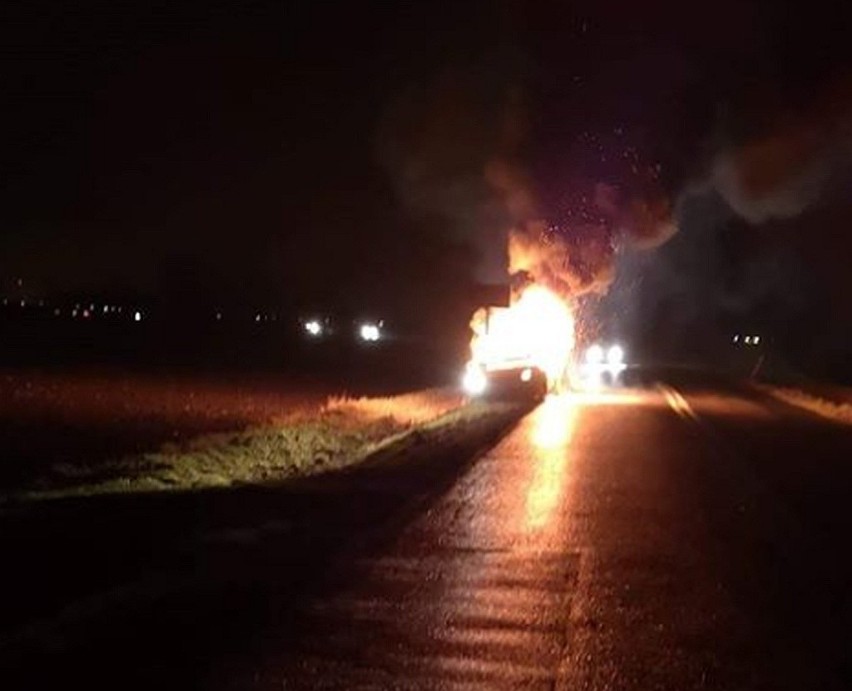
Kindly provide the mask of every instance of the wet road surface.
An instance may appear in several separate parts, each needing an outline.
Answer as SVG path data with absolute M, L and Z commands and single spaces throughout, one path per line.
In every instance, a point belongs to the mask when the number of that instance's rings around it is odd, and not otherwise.
M 496 446 L 412 504 L 404 496 L 432 479 L 427 475 L 372 495 L 366 487 L 333 496 L 337 519 L 318 524 L 285 556 L 274 536 L 256 538 L 244 572 L 226 587 L 199 578 L 190 589 L 127 620 L 113 616 L 97 646 L 44 655 L 60 667 L 73 657 L 75 674 L 85 679 L 114 662 L 123 683 L 183 680 L 183 688 L 274 689 L 844 689 L 852 685 L 852 599 L 852 565 L 846 551 L 852 522 L 852 431 L 741 389 L 699 379 L 674 380 L 640 389 L 552 398 L 522 419 Z M 123 631 L 120 645 L 105 643 L 115 631 Z M 344 512 L 358 496 L 360 509 Z
M 333 565 L 341 584 L 303 606 L 297 628 L 264 642 L 262 655 L 237 685 L 246 688 L 305 688 L 756 689 L 847 688 L 850 644 L 847 560 L 830 558 L 840 550 L 850 521 L 842 504 L 849 489 L 852 435 L 774 404 L 700 390 L 687 396 L 666 388 L 655 391 L 551 399 L 523 420 L 516 430 L 480 460 L 430 510 L 412 522 L 379 554 L 350 556 Z M 831 507 L 833 523 L 813 513 L 797 513 L 795 504 L 818 489 Z M 845 602 L 825 602 L 825 586 Z

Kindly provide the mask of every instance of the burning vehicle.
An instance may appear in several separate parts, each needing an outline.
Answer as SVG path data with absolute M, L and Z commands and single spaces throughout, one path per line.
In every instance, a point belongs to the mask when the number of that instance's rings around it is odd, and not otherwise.
M 540 399 L 544 397 L 548 391 L 548 385 L 546 376 L 541 370 L 534 366 L 527 366 L 523 363 L 509 363 L 488 367 L 469 363 L 463 376 L 463 386 L 467 394 L 474 397 L 511 398 L 527 398 Z
M 535 284 L 530 284 L 514 295 L 509 307 L 483 307 L 474 313 L 471 323 L 473 334 L 470 346 L 471 356 L 465 367 L 461 383 L 469 396 L 544 398 L 548 391 L 559 391 L 567 385 L 569 367 L 574 347 L 574 318 L 568 303 L 548 288 Z

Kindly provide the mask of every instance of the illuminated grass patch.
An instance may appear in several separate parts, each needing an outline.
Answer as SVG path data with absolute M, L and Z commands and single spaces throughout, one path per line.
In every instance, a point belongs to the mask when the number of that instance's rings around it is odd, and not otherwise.
M 428 390 L 392 397 L 370 398 L 331 397 L 315 414 L 299 413 L 283 418 L 274 424 L 238 432 L 205 435 L 180 444 L 166 444 L 159 451 L 129 456 L 89 467 L 85 464 L 55 465 L 19 498 L 43 498 L 78 495 L 198 489 L 273 482 L 297 476 L 311 475 L 357 463 L 391 441 L 422 425 L 457 421 L 464 400 L 454 393 L 443 390 Z M 469 414 L 481 414 L 486 408 L 465 406 Z

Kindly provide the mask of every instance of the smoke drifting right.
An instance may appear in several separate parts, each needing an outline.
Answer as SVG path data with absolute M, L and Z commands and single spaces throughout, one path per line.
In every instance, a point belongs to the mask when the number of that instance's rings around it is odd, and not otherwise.
M 450 61 L 400 91 L 389 101 L 377 135 L 377 154 L 408 213 L 440 217 L 443 231 L 477 249 L 478 275 L 485 281 L 517 283 L 517 275 L 545 284 L 576 306 L 581 332 L 625 339 L 648 359 L 713 362 L 727 358 L 732 337 L 739 332 L 764 333 L 776 356 L 811 374 L 852 381 L 852 308 L 846 268 L 852 252 L 848 228 L 852 207 L 846 192 L 852 177 L 852 50 L 839 27 L 852 26 L 850 9 L 841 3 L 810 5 L 723 2 L 701 8 L 654 3 L 637 8 L 604 2 L 593 6 L 533 8 L 512 4 L 488 48 L 468 49 L 465 62 Z

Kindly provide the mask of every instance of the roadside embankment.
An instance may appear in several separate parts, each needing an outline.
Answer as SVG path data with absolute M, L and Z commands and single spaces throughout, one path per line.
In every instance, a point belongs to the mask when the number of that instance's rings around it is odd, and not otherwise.
M 389 397 L 361 397 L 331 396 L 317 411 L 297 411 L 270 424 L 233 432 L 199 436 L 179 443 L 167 443 L 154 452 L 127 455 L 90 464 L 83 461 L 53 464 L 28 487 L 14 496 L 20 499 L 41 499 L 104 494 L 192 490 L 267 483 L 328 472 L 358 463 L 390 443 L 424 425 L 446 425 L 459 420 L 493 413 L 496 407 L 483 404 L 469 404 L 456 391 L 448 389 L 431 389 Z
M 784 403 L 801 408 L 827 419 L 844 424 L 852 424 L 852 387 L 818 381 L 806 375 L 798 368 L 779 356 L 775 355 L 761 360 L 755 369 L 751 378 L 752 384 L 760 391 Z

